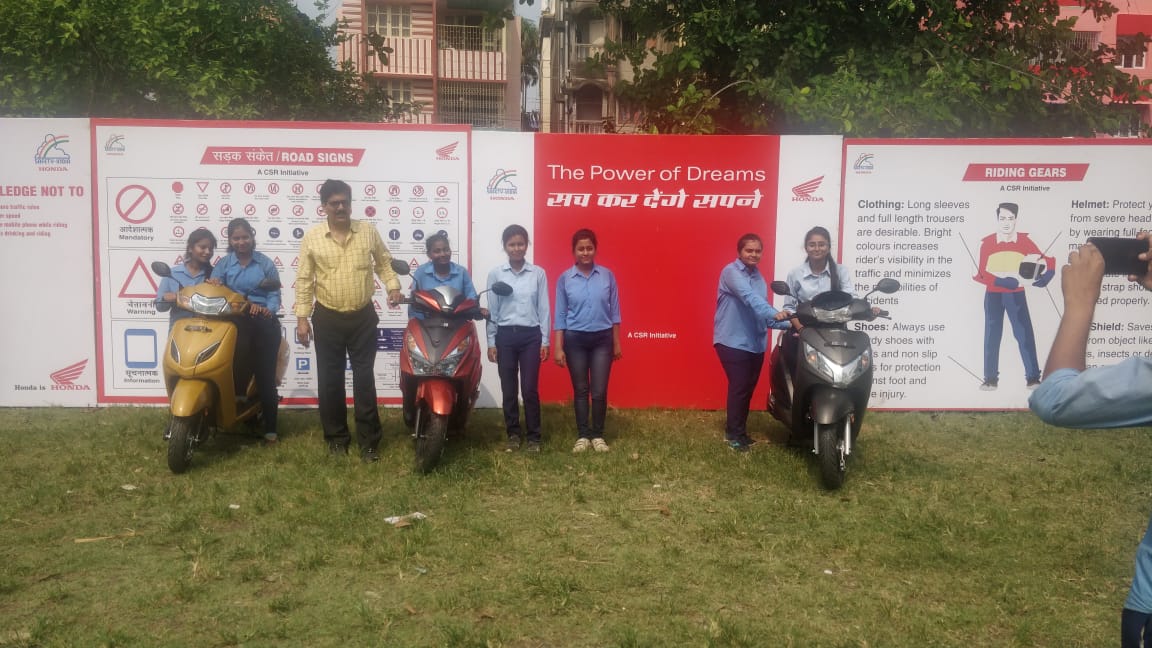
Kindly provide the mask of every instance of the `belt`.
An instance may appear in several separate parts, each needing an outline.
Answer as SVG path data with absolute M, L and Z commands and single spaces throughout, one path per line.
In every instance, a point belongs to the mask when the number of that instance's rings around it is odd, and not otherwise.
M 315 304 L 315 310 L 322 310 L 335 315 L 346 317 L 358 315 L 363 312 L 370 309 L 374 311 L 375 309 L 372 303 L 370 302 L 362 306 L 350 311 L 342 311 L 330 308 L 317 301 Z
M 503 331 L 513 333 L 522 333 L 531 332 L 540 333 L 540 326 L 508 325 L 498 325 L 498 332 Z

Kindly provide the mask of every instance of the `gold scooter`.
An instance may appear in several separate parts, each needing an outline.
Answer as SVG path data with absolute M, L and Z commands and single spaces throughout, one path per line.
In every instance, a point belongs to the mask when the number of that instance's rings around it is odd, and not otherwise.
M 207 440 L 213 431 L 228 428 L 239 422 L 255 424 L 262 410 L 253 377 L 249 382 L 244 399 L 235 398 L 233 367 L 238 332 L 234 317 L 247 316 L 251 304 L 245 296 L 224 286 L 203 283 L 179 288 L 174 305 L 195 315 L 177 320 L 171 325 L 163 361 L 163 374 L 170 405 L 170 419 L 164 435 L 168 443 L 167 460 L 170 471 L 179 474 L 188 469 L 195 448 Z M 170 267 L 162 262 L 153 262 L 150 267 L 157 276 L 172 277 Z M 279 288 L 279 280 L 264 280 L 259 287 L 268 290 Z

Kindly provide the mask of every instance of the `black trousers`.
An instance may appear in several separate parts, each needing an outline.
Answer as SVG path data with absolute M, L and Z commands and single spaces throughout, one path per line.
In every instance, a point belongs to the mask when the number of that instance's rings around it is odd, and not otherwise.
M 502 392 L 502 404 L 507 434 L 511 437 L 519 437 L 522 432 L 519 410 L 518 387 L 524 401 L 524 432 L 527 440 L 539 442 L 541 438 L 541 412 L 538 385 L 540 369 L 541 332 L 539 327 L 502 326 L 497 329 L 495 340 L 498 368 Z
M 279 399 L 275 375 L 281 339 L 281 330 L 279 318 L 273 317 L 245 317 L 238 320 L 238 338 L 236 362 L 237 393 L 242 394 L 246 392 L 248 377 L 254 375 L 263 412 L 264 434 L 277 434 L 278 407 Z
M 720 344 L 714 344 L 715 349 L 728 381 L 726 408 L 727 415 L 725 429 L 725 436 L 728 441 L 739 440 L 747 435 L 746 425 L 752 397 L 762 369 L 765 353 L 755 353 L 733 348 Z
M 347 397 L 345 385 L 345 361 L 351 366 L 353 381 L 354 416 L 359 445 L 362 450 L 377 448 L 382 436 L 375 383 L 376 329 L 379 319 L 372 303 L 357 311 L 347 313 L 330 310 L 317 302 L 312 318 L 317 370 L 319 410 L 325 439 L 330 443 L 348 444 L 351 438 L 347 420 Z

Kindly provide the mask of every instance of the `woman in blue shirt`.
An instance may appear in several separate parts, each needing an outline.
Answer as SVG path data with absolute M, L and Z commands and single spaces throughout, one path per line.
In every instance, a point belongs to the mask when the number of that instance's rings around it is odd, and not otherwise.
M 252 305 L 247 317 L 237 319 L 237 345 L 234 366 L 235 389 L 238 396 L 245 396 L 249 374 L 254 374 L 261 404 L 264 429 L 264 444 L 269 445 L 278 443 L 277 420 L 279 398 L 277 391 L 276 368 L 282 334 L 277 313 L 282 305 L 278 271 L 272 260 L 255 249 L 255 231 L 245 218 L 235 218 L 228 225 L 228 254 L 217 263 L 210 282 L 221 284 L 245 296 Z M 277 282 L 275 288 L 263 288 L 259 285 L 266 280 Z
M 171 276 L 162 278 L 158 288 L 157 296 L 154 303 L 158 312 L 170 311 L 170 325 L 179 319 L 194 317 L 193 313 L 184 309 L 175 307 L 176 296 L 181 287 L 196 285 L 202 283 L 210 276 L 212 269 L 211 262 L 217 242 L 215 237 L 208 229 L 200 228 L 190 233 L 186 245 L 186 249 L 182 264 L 177 264 L 171 268 Z
M 749 233 L 740 237 L 737 244 L 738 258 L 725 266 L 720 275 L 714 324 L 714 346 L 728 381 L 726 407 L 725 439 L 732 448 L 738 451 L 746 451 L 754 442 L 747 433 L 746 425 L 752 396 L 759 379 L 767 346 L 767 334 L 770 323 L 784 320 L 785 314 L 775 309 L 767 300 L 767 283 L 758 269 L 763 252 L 763 243 L 757 234 Z
M 460 292 L 467 298 L 477 300 L 478 296 L 470 275 L 464 267 L 452 261 L 452 251 L 447 234 L 438 233 L 426 238 L 426 253 L 430 260 L 418 266 L 412 275 L 412 290 L 430 290 L 442 285 L 450 286 Z M 409 316 L 423 319 L 424 315 L 409 307 Z
M 575 414 L 579 437 L 573 449 L 574 453 L 585 452 L 590 446 L 600 453 L 610 450 L 603 437 L 607 408 L 607 391 L 612 362 L 622 357 L 619 332 L 620 316 L 617 284 L 613 273 L 605 267 L 596 265 L 597 237 L 590 229 L 580 229 L 572 236 L 572 245 L 575 265 L 560 275 L 556 286 L 554 360 L 558 366 L 568 368 L 573 386 Z M 591 403 L 591 424 L 589 420 L 589 399 Z
M 838 290 L 857 296 L 849 269 L 836 263 L 831 254 L 830 232 L 825 227 L 815 226 L 807 232 L 804 239 L 805 261 L 790 271 L 786 279 L 791 295 L 785 299 L 783 306 L 791 319 L 791 329 L 784 334 L 781 353 L 787 363 L 790 372 L 795 370 L 799 331 L 804 327 L 797 318 L 791 317 L 799 303 L 807 301 L 824 292 Z M 873 306 L 873 313 L 879 313 L 881 309 Z
M 487 289 L 501 281 L 512 286 L 513 293 L 505 298 L 489 291 L 488 300 L 491 315 L 487 323 L 488 360 L 497 363 L 501 385 L 503 410 L 508 438 L 506 451 L 513 452 L 521 446 L 521 428 L 519 412 L 518 385 L 524 401 L 524 434 L 529 452 L 539 452 L 541 440 L 541 419 L 538 381 L 541 363 L 549 356 L 550 309 L 547 279 L 544 269 L 525 261 L 529 241 L 527 229 L 519 225 L 510 225 L 502 233 L 502 242 L 509 261 L 492 269 L 487 276 Z

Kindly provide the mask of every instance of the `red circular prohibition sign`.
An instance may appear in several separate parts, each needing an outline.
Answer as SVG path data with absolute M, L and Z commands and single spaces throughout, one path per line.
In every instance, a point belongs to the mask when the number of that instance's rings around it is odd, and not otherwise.
M 151 191 L 142 185 L 135 184 L 126 186 L 120 190 L 115 199 L 115 208 L 119 216 L 124 220 L 133 224 L 138 224 L 146 222 L 154 215 L 156 208 L 156 200 Z

